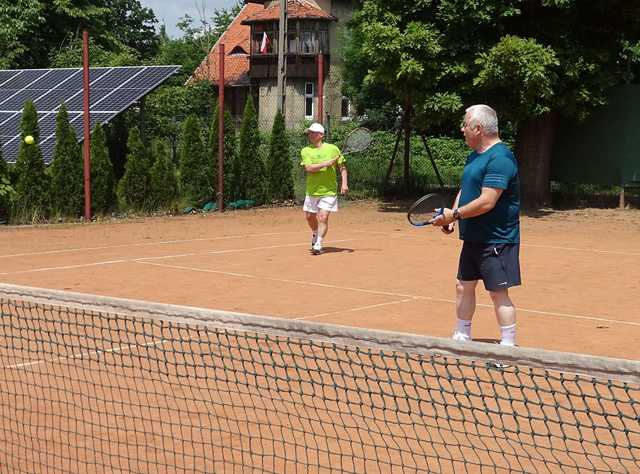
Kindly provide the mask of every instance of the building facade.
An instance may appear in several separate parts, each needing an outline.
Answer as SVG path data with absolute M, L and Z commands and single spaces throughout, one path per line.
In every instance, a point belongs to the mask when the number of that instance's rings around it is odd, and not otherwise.
M 284 110 L 287 128 L 301 127 L 307 121 L 320 121 L 324 123 L 350 119 L 350 101 L 342 95 L 342 65 L 337 52 L 340 46 L 341 30 L 351 17 L 353 9 L 351 0 L 287 0 L 287 23 L 285 52 L 286 64 Z M 280 2 L 254 0 L 245 4 L 240 12 L 194 73 L 193 79 L 207 79 L 218 85 L 218 61 L 220 44 L 225 44 L 225 105 L 235 119 L 241 117 L 247 97 L 251 95 L 258 110 L 260 128 L 267 130 L 271 128 L 279 103 L 277 87 Z M 323 89 L 322 97 L 318 96 L 320 81 Z M 322 55 L 323 69 L 317 66 Z M 319 116 L 320 106 L 324 116 Z

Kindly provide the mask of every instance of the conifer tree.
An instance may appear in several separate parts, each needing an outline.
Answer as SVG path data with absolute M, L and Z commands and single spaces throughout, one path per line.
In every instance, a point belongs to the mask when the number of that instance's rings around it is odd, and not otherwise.
M 275 117 L 270 140 L 268 164 L 269 179 L 268 180 L 268 195 L 271 200 L 281 200 L 292 199 L 294 196 L 294 186 L 292 172 L 292 162 L 289 156 L 289 142 L 285 127 L 285 122 L 282 114 L 279 110 Z
M 146 145 L 142 142 L 138 128 L 134 127 L 130 131 L 127 143 L 128 152 L 126 157 L 125 170 L 124 174 L 118 184 L 118 188 L 117 192 L 120 205 L 123 209 L 144 210 L 146 207 L 149 190 L 149 160 Z
M 56 143 L 52 162 L 49 169 L 51 180 L 50 194 L 52 211 L 54 215 L 65 216 L 76 216 L 82 214 L 84 199 L 83 166 L 80 147 L 77 142 L 75 132 L 70 123 L 66 106 L 62 103 L 56 118 Z
M 8 166 L 2 156 L 2 143 L 0 143 L 0 221 L 6 222 L 9 218 L 11 202 L 14 197 L 14 190 L 11 184 L 9 174 Z
M 265 167 L 260 152 L 260 138 L 257 114 L 251 97 L 249 95 L 245 108 L 240 133 L 240 141 L 238 155 L 238 160 L 240 171 L 242 178 L 240 182 L 240 196 L 254 201 L 256 205 L 264 204 L 266 196 L 266 185 L 267 177 L 265 171 Z
M 237 190 L 234 191 L 234 164 L 236 160 L 237 154 L 236 131 L 232 116 L 227 110 L 224 114 L 224 148 L 223 181 L 223 192 L 225 201 L 231 201 L 237 199 Z M 213 195 L 217 195 L 218 179 L 218 141 L 219 111 L 218 106 L 216 106 L 213 118 L 209 132 L 209 155 L 207 161 L 212 172 L 212 189 L 215 191 Z
M 108 211 L 113 207 L 115 194 L 114 192 L 115 182 L 113 167 L 109 155 L 104 130 L 100 123 L 97 123 L 92 134 L 91 151 L 91 183 L 92 195 L 91 199 L 93 212 L 98 213 L 103 213 Z
M 14 212 L 19 220 L 30 222 L 46 216 L 48 212 L 49 180 L 45 172 L 45 165 L 39 143 L 39 129 L 36 109 L 32 101 L 27 101 L 24 105 L 21 123 L 21 141 L 15 167 L 16 177 Z M 34 139 L 33 145 L 25 143 L 24 138 L 30 134 Z
M 168 143 L 162 139 L 158 139 L 154 141 L 152 148 L 154 158 L 154 162 L 150 172 L 150 192 L 149 201 L 151 209 L 165 209 L 169 208 L 176 202 L 178 195 L 178 185 L 175 166 L 172 159 Z
M 180 149 L 180 158 L 179 162 L 180 174 L 180 194 L 186 204 L 191 205 L 198 205 L 204 200 L 213 196 L 213 191 L 211 185 L 211 171 L 206 169 L 207 165 L 204 154 L 204 147 L 201 135 L 201 125 L 196 115 L 189 115 L 183 125 Z

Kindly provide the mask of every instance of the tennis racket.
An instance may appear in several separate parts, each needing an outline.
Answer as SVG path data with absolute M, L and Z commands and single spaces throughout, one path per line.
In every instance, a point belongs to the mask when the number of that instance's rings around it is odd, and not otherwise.
M 372 141 L 372 135 L 370 131 L 363 127 L 358 127 L 348 134 L 344 142 L 342 150 L 342 155 L 361 152 L 368 148 Z
M 442 214 L 446 204 L 444 197 L 442 195 L 433 193 L 423 196 L 412 204 L 407 214 L 408 220 L 412 226 L 420 227 L 430 225 L 436 217 Z

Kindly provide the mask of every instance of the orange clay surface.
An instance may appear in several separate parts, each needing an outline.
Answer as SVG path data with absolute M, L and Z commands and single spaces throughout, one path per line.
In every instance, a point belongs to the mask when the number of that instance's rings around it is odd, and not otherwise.
M 455 279 L 460 242 L 456 233 L 448 237 L 435 228 L 414 229 L 407 224 L 404 206 L 375 202 L 346 202 L 332 218 L 323 256 L 310 255 L 310 234 L 300 208 L 267 208 L 219 213 L 78 224 L 0 228 L 0 282 L 298 319 L 437 336 L 449 337 L 455 322 Z M 631 359 L 640 357 L 640 210 L 590 210 L 550 211 L 522 217 L 521 261 L 523 285 L 510 291 L 518 312 L 518 344 L 522 346 Z M 478 305 L 473 326 L 473 338 L 478 341 L 495 342 L 499 334 L 490 300 L 480 283 L 477 294 Z

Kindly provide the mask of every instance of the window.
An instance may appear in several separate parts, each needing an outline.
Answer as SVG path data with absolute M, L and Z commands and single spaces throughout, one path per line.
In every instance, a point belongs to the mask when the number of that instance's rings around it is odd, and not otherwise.
M 227 54 L 230 56 L 243 56 L 247 54 L 245 50 L 240 46 L 236 46 Z
M 349 98 L 345 97 L 343 97 L 341 101 L 341 119 L 344 120 L 349 120 L 351 117 L 351 106 Z
M 310 119 L 314 118 L 314 82 L 306 82 L 305 85 L 304 97 L 305 99 L 305 118 Z

